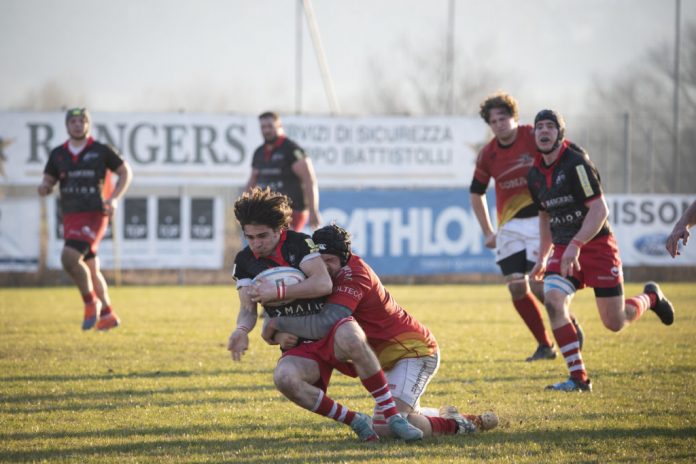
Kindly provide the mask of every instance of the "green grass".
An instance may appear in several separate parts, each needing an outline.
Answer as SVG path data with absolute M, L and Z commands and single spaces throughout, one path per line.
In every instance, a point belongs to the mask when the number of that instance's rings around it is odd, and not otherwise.
M 696 285 L 674 283 L 663 287 L 678 309 L 675 325 L 664 328 L 652 312 L 617 335 L 602 327 L 590 289 L 580 292 L 573 307 L 587 333 L 584 357 L 596 390 L 590 394 L 568 394 L 544 391 L 543 386 L 567 377 L 562 360 L 529 364 L 522 361 L 536 346 L 512 306 L 504 286 L 390 286 L 398 301 L 433 331 L 441 346 L 442 366 L 422 400 L 424 406 L 456 405 L 468 412 L 497 411 L 501 418 L 500 428 L 480 435 L 440 437 L 409 445 L 393 441 L 368 446 L 358 442 L 348 428 L 300 409 L 283 398 L 272 386 L 272 372 L 278 352 L 261 341 L 257 328 L 252 334 L 252 346 L 241 363 L 232 363 L 225 346 L 236 315 L 236 291 L 228 287 L 129 287 L 113 289 L 111 294 L 124 326 L 108 333 L 82 332 L 79 294 L 72 288 L 0 289 L 0 461 L 297 463 L 304 462 L 505 462 L 526 463 L 549 462 L 696 462 L 696 309 Z M 356 409 L 371 412 L 371 401 L 356 381 L 336 373 L 329 391 L 334 398 Z M 626 293 L 635 295 L 641 286 L 629 284 Z

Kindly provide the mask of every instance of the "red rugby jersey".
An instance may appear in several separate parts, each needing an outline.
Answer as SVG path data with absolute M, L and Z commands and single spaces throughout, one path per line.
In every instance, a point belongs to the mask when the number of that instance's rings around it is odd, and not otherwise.
M 533 204 L 527 185 L 527 176 L 529 169 L 533 166 L 537 150 L 534 138 L 533 127 L 529 125 L 519 125 L 515 141 L 510 146 L 501 146 L 495 137 L 482 148 L 477 158 L 474 175 L 474 179 L 484 185 L 488 185 L 490 178 L 495 179 L 496 204 L 498 228 L 516 216 L 519 211 Z
M 430 355 L 436 352 L 437 343 L 434 337 L 427 328 L 402 308 L 388 292 L 372 269 L 358 255 L 352 255 L 347 264 L 334 279 L 333 293 L 327 299 L 327 303 L 335 303 L 349 308 L 353 312 L 353 316 L 366 334 L 370 345 L 375 351 L 382 367 L 386 370 L 391 369 L 398 360 L 405 358 L 413 358 Z

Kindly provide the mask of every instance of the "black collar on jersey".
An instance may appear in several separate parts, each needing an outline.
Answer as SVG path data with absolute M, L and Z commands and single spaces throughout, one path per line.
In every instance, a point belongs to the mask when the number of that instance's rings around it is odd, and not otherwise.
M 69 138 L 63 145 L 63 147 L 71 156 L 73 161 L 77 161 L 82 154 L 90 147 L 93 145 L 94 141 L 93 137 L 89 136 L 87 139 L 87 142 L 80 152 L 76 154 L 73 154 L 69 147 L 69 142 L 70 142 Z
M 537 167 L 541 173 L 545 176 L 547 187 L 550 188 L 552 184 L 552 174 L 555 167 L 561 159 L 567 150 L 569 143 L 567 140 L 564 140 L 560 146 L 559 153 L 557 157 L 551 164 L 547 166 L 544 161 L 543 155 L 539 155 L 535 162 L 535 167 Z

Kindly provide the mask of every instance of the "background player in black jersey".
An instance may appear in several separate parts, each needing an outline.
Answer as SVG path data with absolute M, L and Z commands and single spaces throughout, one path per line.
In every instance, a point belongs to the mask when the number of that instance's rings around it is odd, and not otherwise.
M 237 326 L 229 337 L 228 348 L 234 361 L 239 361 L 249 345 L 248 333 L 255 326 L 257 318 L 257 304 L 262 304 L 267 318 L 286 315 L 299 316 L 318 313 L 322 308 L 325 296 L 332 292 L 333 283 L 318 249 L 308 235 L 288 229 L 292 214 L 288 198 L 280 193 L 256 187 L 245 193 L 235 202 L 234 211 L 249 244 L 236 255 L 234 272 L 240 303 Z M 368 416 L 355 412 L 336 402 L 326 394 L 331 374 L 334 368 L 350 376 L 359 376 L 361 382 L 382 409 L 392 432 L 407 441 L 423 438 L 422 432 L 408 423 L 398 412 L 385 376 L 374 353 L 368 345 L 366 336 L 351 316 L 337 322 L 327 336 L 315 341 L 304 341 L 297 346 L 298 338 L 288 333 L 278 332 L 268 342 L 278 344 L 285 350 L 274 371 L 274 380 L 279 390 L 289 399 L 301 407 L 350 426 L 363 441 L 378 440 Z M 282 298 L 274 282 L 253 283 L 253 278 L 266 269 L 279 266 L 290 266 L 300 269 L 308 277 L 303 281 L 287 287 Z M 295 300 L 285 304 L 279 304 L 279 300 Z
M 117 327 L 121 321 L 112 309 L 105 278 L 101 272 L 97 250 L 110 219 L 117 207 L 118 201 L 128 188 L 132 177 L 131 168 L 114 147 L 99 142 L 90 137 L 91 119 L 89 113 L 85 108 L 74 108 L 67 112 L 65 121 L 69 138 L 65 143 L 53 149 L 44 170 L 43 180 L 37 190 L 41 197 L 51 194 L 55 184 L 60 181 L 60 201 L 63 217 L 63 230 L 65 242 L 61 257 L 63 267 L 79 289 L 85 305 L 82 329 L 87 330 L 96 325 L 97 330 L 106 330 Z M 113 186 L 109 172 L 116 172 L 119 180 Z
M 252 161 L 252 170 L 246 186 L 247 191 L 256 186 L 263 187 L 269 187 L 273 190 L 284 194 L 290 198 L 293 210 L 291 228 L 296 231 L 301 231 L 305 226 L 308 220 L 312 229 L 318 228 L 321 222 L 319 210 L 319 194 L 315 172 L 311 160 L 299 145 L 285 136 L 280 118 L 275 112 L 264 112 L 259 117 L 260 126 L 264 142 L 254 153 Z
M 594 289 L 596 302 L 602 322 L 609 330 L 617 332 L 642 316 L 648 308 L 656 312 L 662 322 L 667 325 L 673 324 L 674 309 L 655 282 L 645 284 L 643 293 L 624 300 L 622 266 L 616 241 L 607 220 L 609 212 L 601 187 L 599 175 L 585 151 L 564 139 L 565 123 L 559 114 L 551 110 L 542 110 L 536 115 L 534 130 L 537 147 L 541 153 L 528 173 L 528 187 L 539 209 L 540 239 L 539 260 L 531 273 L 536 279 L 544 275 L 545 304 L 557 344 L 566 362 L 570 375 L 568 380 L 550 385 L 546 389 L 562 391 L 591 391 L 591 384 L 583 361 L 576 331 L 569 317 L 570 304 L 576 291 L 588 286 Z

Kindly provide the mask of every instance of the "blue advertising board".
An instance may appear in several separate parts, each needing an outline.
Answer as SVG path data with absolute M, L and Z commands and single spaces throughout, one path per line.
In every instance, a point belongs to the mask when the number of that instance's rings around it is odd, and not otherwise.
M 350 231 L 353 237 L 353 250 L 367 261 L 380 276 L 398 276 L 471 273 L 498 273 L 493 251 L 484 247 L 483 235 L 470 205 L 468 188 L 440 188 L 436 189 L 375 189 L 353 190 L 321 190 L 321 212 L 324 223 L 334 222 Z M 489 193 L 488 204 L 494 206 L 493 196 Z

